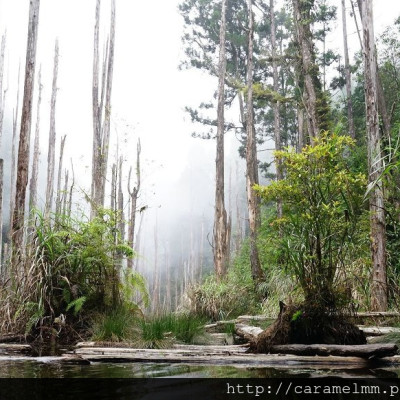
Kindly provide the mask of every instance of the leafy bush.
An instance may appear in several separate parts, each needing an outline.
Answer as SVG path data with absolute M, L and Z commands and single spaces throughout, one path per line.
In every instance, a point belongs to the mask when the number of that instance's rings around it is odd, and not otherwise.
M 104 313 L 109 318 L 116 309 L 118 318 L 120 307 L 136 308 L 133 298 L 136 293 L 141 294 L 145 307 L 149 298 L 144 278 L 136 272 L 126 273 L 121 272 L 123 257 L 134 257 L 134 252 L 121 238 L 117 228 L 119 215 L 109 210 L 99 210 L 97 216 L 91 220 L 78 220 L 68 216 L 58 215 L 52 219 L 46 218 L 41 214 L 37 213 L 31 241 L 28 247 L 26 262 L 28 267 L 24 277 L 15 281 L 15 296 L 8 295 L 7 304 L 15 304 L 14 319 L 20 325 L 24 320 L 27 332 L 37 326 L 41 334 L 43 325 L 50 327 L 62 321 L 62 325 L 77 324 L 76 329 L 88 329 L 88 318 L 93 314 Z M 14 307 L 9 306 L 9 311 Z
M 269 246 L 275 245 L 279 252 L 280 262 L 298 281 L 304 294 L 306 301 L 324 304 L 328 307 L 338 306 L 340 288 L 336 284 L 341 284 L 339 271 L 344 271 L 346 266 L 355 260 L 367 237 L 363 231 L 361 221 L 366 214 L 363 202 L 366 185 L 366 176 L 352 171 L 349 165 L 349 151 L 355 142 L 349 137 L 325 133 L 315 140 L 313 146 L 306 146 L 300 154 L 290 150 L 276 152 L 275 156 L 282 161 L 285 171 L 285 179 L 275 182 L 265 187 L 257 186 L 256 190 L 265 201 L 283 200 L 284 208 L 283 218 L 276 218 L 271 224 L 275 234 Z

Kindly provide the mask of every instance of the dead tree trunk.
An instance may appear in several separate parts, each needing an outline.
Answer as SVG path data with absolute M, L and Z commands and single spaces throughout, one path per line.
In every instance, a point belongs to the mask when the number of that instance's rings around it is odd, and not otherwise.
M 10 208 L 9 220 L 9 224 L 10 228 L 9 233 L 9 240 L 11 241 L 13 221 L 14 205 L 15 203 L 16 177 L 15 178 L 16 173 L 17 146 L 18 126 L 18 122 L 19 114 L 18 115 L 19 107 L 20 83 L 20 65 L 19 63 L 18 76 L 18 86 L 17 93 L 16 108 L 13 112 L 13 127 L 12 144 L 11 163 L 10 186 L 10 203 L 9 210 Z
M 36 207 L 37 203 L 37 190 L 39 169 L 40 145 L 40 109 L 42 98 L 41 67 L 39 70 L 38 84 L 39 92 L 37 104 L 37 108 L 36 123 L 34 143 L 34 148 L 32 164 L 32 170 L 29 190 L 30 194 L 29 201 L 29 209 L 31 218 L 33 211 Z
M 74 168 L 72 161 L 71 159 L 72 180 L 72 182 L 69 190 L 68 209 L 68 210 L 67 214 L 69 218 L 71 215 L 72 205 L 73 193 L 75 181 Z
M 66 135 L 64 135 L 61 140 L 60 147 L 59 162 L 58 166 L 57 187 L 56 208 L 56 219 L 57 217 L 58 219 L 61 214 L 62 208 L 62 195 L 61 190 L 62 178 L 62 174 L 63 158 Z
M 225 276 L 227 267 L 227 249 L 226 245 L 227 231 L 227 216 L 225 208 L 224 191 L 224 135 L 225 131 L 224 114 L 225 90 L 226 60 L 226 14 L 227 0 L 222 0 L 221 7 L 220 42 L 218 75 L 219 73 L 217 117 L 217 141 L 216 164 L 216 182 L 215 205 L 214 228 L 213 248 L 215 273 L 216 273 L 218 280 Z
M 152 305 L 152 309 L 153 313 L 157 313 L 159 310 L 159 300 L 160 302 L 159 293 L 159 277 L 160 271 L 159 273 L 158 256 L 158 245 L 157 216 L 156 218 L 156 222 L 154 228 L 154 259 L 153 282 L 153 286 Z
M 5 95 L 6 91 L 5 89 L 3 93 L 3 88 L 4 66 L 4 60 L 5 48 L 6 40 L 6 36 L 5 33 L 2 37 L 1 43 L 0 58 L 0 150 L 1 148 L 2 139 L 3 127 L 4 111 Z
M 370 214 L 371 240 L 372 274 L 371 301 L 371 307 L 373 311 L 386 311 L 388 302 L 386 263 L 386 238 L 383 183 L 380 179 L 383 169 L 383 160 L 381 148 L 381 135 L 379 125 L 377 83 L 377 67 L 375 48 L 373 21 L 372 0 L 361 0 L 361 9 L 363 32 L 363 44 L 365 86 L 365 96 L 367 127 L 369 178 L 369 183 L 374 185 L 369 198 Z
M 257 245 L 257 232 L 261 224 L 260 215 L 260 201 L 253 188 L 258 182 L 258 174 L 257 151 L 254 124 L 253 97 L 253 50 L 254 20 L 252 8 L 252 0 L 248 0 L 249 20 L 249 30 L 247 72 L 247 118 L 246 122 L 247 132 L 246 155 L 246 182 L 249 220 L 250 240 L 250 260 L 252 277 L 255 282 L 259 282 L 263 280 L 263 274 L 260 263 Z
M 130 197 L 130 215 L 128 229 L 128 242 L 129 246 L 134 247 L 134 236 L 136 220 L 137 202 L 140 189 L 141 180 L 140 165 L 140 157 L 141 149 L 140 138 L 137 143 L 136 164 L 136 186 L 131 190 L 130 186 L 132 169 L 130 169 L 128 177 L 128 193 Z M 128 258 L 128 268 L 133 268 L 133 262 L 132 258 Z
M 66 217 L 68 208 L 67 207 L 68 190 L 69 178 L 69 171 L 66 169 L 65 168 L 64 175 L 64 185 L 62 197 L 61 196 L 62 209 L 61 211 L 63 216 Z
M 25 75 L 24 94 L 22 110 L 21 125 L 18 154 L 17 173 L 15 203 L 14 214 L 12 228 L 12 240 L 14 259 L 13 258 L 14 269 L 20 257 L 17 256 L 17 252 L 22 251 L 23 247 L 23 232 L 25 212 L 26 189 L 28 181 L 29 159 L 29 152 L 30 134 L 32 114 L 32 106 L 36 60 L 36 49 L 38 30 L 40 0 L 31 0 L 30 4 L 26 60 Z
M 111 19 L 109 40 L 107 45 L 103 64 L 101 93 L 99 98 L 99 35 L 100 13 L 100 0 L 97 0 L 94 36 L 93 82 L 92 87 L 93 121 L 93 129 L 92 176 L 91 197 L 92 205 L 91 216 L 96 215 L 96 208 L 104 206 L 105 187 L 108 161 L 110 134 L 111 100 L 113 73 L 115 33 L 115 0 L 112 0 L 111 7 Z
M 349 57 L 349 53 L 347 39 L 347 34 L 346 11 L 346 0 L 342 0 L 342 14 L 343 36 L 344 49 L 345 67 L 346 89 L 348 118 L 349 134 L 354 140 L 355 136 L 355 131 L 353 113 L 352 95 L 351 84 L 351 75 Z
M 120 237 L 121 241 L 125 241 L 125 228 L 124 207 L 124 200 L 122 186 L 122 172 L 123 158 L 121 155 L 119 160 L 118 175 L 118 202 L 117 206 L 118 224 L 118 229 L 120 233 Z
M 279 87 L 278 64 L 277 66 L 276 47 L 277 49 L 276 40 L 276 28 L 275 19 L 274 4 L 274 0 L 270 0 L 270 8 L 271 30 L 271 42 L 273 65 L 273 91 L 278 94 Z M 279 100 L 275 100 L 273 104 L 274 118 L 274 130 L 275 150 L 280 151 L 282 147 L 281 141 L 280 124 L 280 104 Z M 275 160 L 276 172 L 276 178 L 278 181 L 283 179 L 282 163 L 279 158 Z M 277 214 L 278 218 L 282 218 L 282 201 L 278 199 L 277 204 Z
M 59 52 L 58 39 L 56 41 L 55 45 L 54 62 L 53 74 L 52 91 L 51 101 L 50 122 L 50 126 L 48 147 L 47 170 L 47 186 L 46 193 L 45 214 L 48 218 L 52 208 L 53 199 L 54 183 L 55 159 L 55 147 L 56 141 L 55 118 L 57 91 L 58 66 Z

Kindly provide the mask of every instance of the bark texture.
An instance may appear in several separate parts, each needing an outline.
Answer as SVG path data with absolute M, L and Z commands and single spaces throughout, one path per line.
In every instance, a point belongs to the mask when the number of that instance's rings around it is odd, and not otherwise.
M 55 166 L 55 148 L 56 140 L 55 117 L 56 108 L 57 90 L 58 68 L 59 50 L 58 39 L 55 44 L 54 61 L 53 73 L 52 92 L 51 100 L 50 121 L 50 126 L 48 146 L 47 171 L 47 185 L 46 194 L 45 215 L 48 216 L 51 211 L 53 203 L 54 182 Z
M 96 215 L 96 210 L 104 205 L 105 189 L 108 161 L 110 137 L 111 101 L 113 74 L 114 58 L 115 36 L 115 0 L 111 1 L 111 17 L 110 30 L 103 62 L 102 73 L 101 92 L 99 84 L 99 36 L 100 14 L 100 0 L 97 0 L 94 33 L 94 47 L 93 70 L 92 95 L 93 119 L 93 140 L 92 163 L 92 174 L 91 197 L 92 205 L 91 216 Z
M 38 179 L 39 167 L 40 145 L 40 109 L 42 98 L 41 68 L 39 71 L 38 84 L 39 91 L 37 105 L 37 109 L 36 124 L 34 142 L 34 147 L 32 165 L 32 170 L 29 188 L 30 195 L 29 200 L 29 208 L 31 215 L 37 204 L 37 191 Z
M 279 80 L 277 59 L 276 52 L 277 47 L 276 40 L 276 28 L 275 19 L 274 4 L 274 0 L 270 0 L 270 8 L 271 30 L 271 39 L 273 75 L 273 89 L 275 93 L 278 93 L 279 87 Z M 280 151 L 282 147 L 281 139 L 280 124 L 280 103 L 277 99 L 273 104 L 274 118 L 274 130 L 275 150 Z M 275 163 L 276 169 L 276 178 L 278 181 L 283 179 L 282 162 L 279 158 Z M 277 204 L 277 214 L 278 218 L 282 218 L 282 201 L 278 199 Z
M 349 134 L 354 140 L 355 136 L 355 130 L 353 114 L 352 94 L 351 75 L 350 66 L 348 45 L 347 38 L 347 33 L 346 10 L 346 0 L 342 0 L 342 14 L 343 36 L 344 55 L 345 61 L 345 68 L 346 90 L 346 99 L 347 103 L 348 119 Z
M 225 209 L 224 188 L 224 135 L 225 131 L 224 120 L 225 83 L 226 67 L 226 50 L 225 46 L 226 34 L 226 14 L 227 0 L 222 0 L 221 7 L 220 43 L 219 58 L 219 71 L 218 97 L 217 120 L 217 141 L 216 164 L 216 183 L 215 206 L 214 229 L 214 238 L 213 242 L 214 250 L 214 265 L 216 274 L 219 279 L 223 277 L 226 273 L 227 263 L 227 214 Z
M 254 185 L 259 184 L 258 177 L 257 148 L 254 125 L 253 94 L 253 47 L 254 21 L 252 7 L 252 0 L 248 0 L 249 18 L 249 39 L 247 69 L 247 118 L 246 125 L 247 131 L 246 154 L 246 180 L 247 198 L 249 219 L 250 241 L 250 260 L 252 277 L 255 282 L 259 282 L 263 280 L 263 274 L 260 263 L 257 245 L 257 232 L 261 224 L 260 215 L 260 200 L 253 189 Z
M 313 46 L 311 28 L 310 30 L 311 11 L 314 1 L 293 0 L 293 8 L 296 37 L 300 52 L 302 76 L 304 80 L 305 108 L 308 132 L 311 143 L 319 133 L 319 122 L 317 108 L 317 95 L 314 83 L 315 78 L 318 74 L 318 68 L 315 63 L 315 56 Z
M 29 159 L 29 152 L 30 134 L 32 115 L 32 106 L 36 60 L 36 50 L 38 31 L 40 0 L 31 0 L 30 4 L 29 15 L 28 33 L 26 59 L 24 93 L 21 121 L 21 125 L 18 154 L 15 206 L 13 214 L 12 234 L 13 254 L 22 250 L 23 242 L 23 232 L 25 211 L 26 189 L 28 181 Z M 14 264 L 19 260 L 14 257 Z
M 377 80 L 377 65 L 375 49 L 373 21 L 372 0 L 360 0 L 363 32 L 363 47 L 365 83 L 365 95 L 368 149 L 369 179 L 369 183 L 374 185 L 369 198 L 371 241 L 372 275 L 371 296 L 371 307 L 373 311 L 386 311 L 388 304 L 386 258 L 386 235 L 385 222 L 384 199 L 382 181 L 379 179 L 383 170 L 383 157 L 381 149 L 381 135 L 379 127 Z
M 139 194 L 141 181 L 140 164 L 140 160 L 141 148 L 140 139 L 137 143 L 136 164 L 136 185 L 131 191 L 130 185 L 132 169 L 130 169 L 128 177 L 128 192 L 130 199 L 130 215 L 128 229 L 128 244 L 134 249 L 134 235 L 136 222 L 137 202 Z M 132 258 L 128 258 L 128 267 L 133 269 L 133 262 Z

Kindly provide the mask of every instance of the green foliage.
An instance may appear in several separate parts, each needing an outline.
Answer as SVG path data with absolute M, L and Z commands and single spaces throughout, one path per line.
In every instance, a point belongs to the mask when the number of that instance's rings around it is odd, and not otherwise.
M 282 161 L 285 171 L 285 179 L 265 187 L 257 186 L 256 190 L 265 201 L 275 201 L 280 198 L 284 205 L 284 214 L 282 218 L 275 218 L 270 227 L 275 230 L 275 244 L 278 250 L 281 264 L 297 278 L 307 300 L 323 303 L 330 307 L 335 307 L 337 300 L 334 285 L 338 269 L 343 269 L 350 262 L 358 245 L 366 238 L 360 230 L 360 220 L 364 213 L 363 200 L 367 181 L 363 174 L 353 172 L 349 167 L 349 152 L 354 143 L 350 137 L 333 134 L 323 133 L 320 138 L 315 139 L 314 145 L 305 147 L 301 153 L 296 153 L 292 150 L 276 152 L 275 156 Z
M 140 320 L 140 336 L 135 343 L 138 347 L 149 348 L 163 348 L 170 347 L 174 341 L 177 341 L 189 344 L 194 342 L 198 337 L 204 334 L 204 325 L 207 321 L 203 318 L 192 314 L 165 314 L 167 315 L 153 316 L 152 318 Z
M 27 260 L 29 267 L 29 293 L 15 314 L 15 319 L 24 319 L 28 331 L 39 323 L 51 326 L 61 314 L 71 324 L 84 320 L 83 311 L 88 315 L 117 309 L 121 306 L 136 307 L 132 297 L 137 293 L 141 294 L 147 307 L 149 298 L 144 278 L 139 273 L 131 272 L 122 274 L 121 269 L 122 257 L 134 257 L 134 251 L 122 241 L 116 228 L 119 216 L 110 210 L 99 210 L 97 216 L 91 220 L 78 220 L 62 215 L 55 216 L 54 220 L 48 219 L 38 212 L 36 218 Z
M 98 314 L 93 318 L 92 327 L 92 339 L 98 341 L 127 342 L 131 342 L 135 340 L 139 337 L 139 322 L 142 316 L 138 308 L 129 308 L 125 306 L 121 306 L 111 312 Z
M 218 281 L 215 275 L 208 276 L 202 284 L 194 287 L 189 295 L 191 299 L 191 310 L 196 314 L 205 316 L 214 320 L 221 320 L 234 317 L 243 314 L 260 312 L 260 306 L 259 297 L 255 291 L 254 282 L 251 276 L 249 262 L 249 250 L 247 244 L 246 248 L 241 252 L 240 256 L 236 258 L 227 275 L 223 280 Z

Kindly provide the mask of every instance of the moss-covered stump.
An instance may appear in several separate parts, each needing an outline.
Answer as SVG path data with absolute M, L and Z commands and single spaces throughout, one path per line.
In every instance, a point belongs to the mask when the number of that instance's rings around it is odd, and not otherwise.
M 366 336 L 361 330 L 347 319 L 344 314 L 321 308 L 317 308 L 304 304 L 299 306 L 291 305 L 287 305 L 280 303 L 281 310 L 277 319 L 272 325 L 263 331 L 251 345 L 252 350 L 259 353 L 268 353 L 272 346 L 290 344 L 324 344 L 353 345 L 366 344 Z

